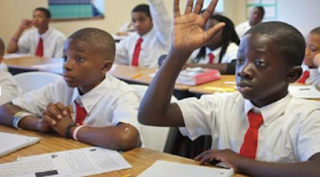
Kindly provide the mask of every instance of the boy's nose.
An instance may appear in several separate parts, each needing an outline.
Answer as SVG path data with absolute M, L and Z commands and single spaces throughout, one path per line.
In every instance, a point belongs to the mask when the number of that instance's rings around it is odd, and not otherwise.
M 238 70 L 237 75 L 241 77 L 242 78 L 248 79 L 252 79 L 253 75 L 253 74 L 250 64 L 247 64 L 245 65 Z
M 310 51 L 307 47 L 305 50 L 305 56 L 306 56 L 310 55 Z

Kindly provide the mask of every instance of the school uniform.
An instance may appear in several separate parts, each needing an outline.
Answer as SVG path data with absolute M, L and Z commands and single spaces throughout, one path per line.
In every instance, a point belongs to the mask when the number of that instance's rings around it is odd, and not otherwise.
M 41 35 L 38 33 L 38 29 L 32 29 L 24 33 L 18 42 L 18 52 L 16 53 L 25 53 L 34 55 L 35 56 L 40 36 L 42 38 L 43 42 L 43 57 L 54 58 L 59 58 L 63 56 L 63 46 L 66 39 L 66 38 L 63 33 L 55 29 L 51 28 L 49 28 L 45 33 Z
M 71 88 L 67 86 L 66 82 L 62 79 L 48 85 L 38 90 L 27 93 L 13 100 L 12 103 L 26 111 L 38 117 L 42 117 L 42 113 L 50 102 L 57 103 L 55 102 L 60 102 L 65 105 L 73 105 L 74 114 L 76 110 L 75 102 L 77 102 L 80 106 L 85 108 L 86 114 L 83 124 L 90 125 L 96 127 L 115 126 L 121 122 L 130 124 L 139 130 L 139 125 L 137 121 L 137 114 L 139 102 L 140 101 L 136 93 L 125 83 L 108 74 L 107 73 L 105 79 L 100 84 L 84 95 L 80 95 L 77 88 Z M 74 122 L 75 118 L 73 118 Z
M 21 90 L 11 74 L 7 72 L 0 68 L 0 105 L 2 105 L 10 101 L 15 98 L 21 94 Z
M 208 64 L 210 63 L 210 59 L 209 54 L 212 54 L 214 57 L 213 63 L 211 64 L 225 63 L 229 63 L 237 58 L 237 54 L 239 47 L 238 45 L 234 43 L 230 43 L 224 55 L 220 62 L 220 54 L 222 47 L 220 47 L 212 51 L 207 47 L 206 48 L 206 52 L 205 56 L 198 61 L 197 60 L 196 58 L 200 50 L 200 49 L 195 50 L 190 57 L 190 58 L 188 61 L 188 62 L 196 64 Z
M 313 155 L 320 152 L 320 103 L 314 101 L 298 99 L 289 94 L 277 101 L 261 108 L 257 108 L 248 100 L 244 99 L 238 91 L 234 93 L 230 93 L 207 95 L 202 96 L 199 100 L 195 98 L 190 98 L 177 102 L 182 112 L 186 127 L 180 128 L 181 132 L 192 140 L 202 135 L 212 135 L 212 149 L 230 149 L 238 153 L 244 141 L 245 134 L 249 127 L 249 123 L 247 113 L 251 110 L 262 113 L 263 122 L 258 131 L 258 138 L 256 160 L 272 162 L 299 162 L 308 160 Z
M 240 38 L 252 27 L 249 22 L 249 21 L 245 22 L 244 22 L 238 25 L 237 25 L 235 29 L 238 36 Z
M 146 67 L 151 68 L 158 67 L 158 60 L 160 56 L 168 53 L 170 47 L 171 41 L 171 34 L 172 22 L 170 17 L 165 7 L 163 0 L 148 0 L 153 24 L 153 28 L 149 32 L 142 36 L 139 36 L 139 34 L 135 33 L 131 35 L 117 43 L 116 50 L 115 63 L 127 65 L 133 65 L 133 58 L 137 42 L 142 37 L 141 49 L 139 54 L 138 65 L 140 67 Z
M 320 68 L 306 68 L 304 71 L 304 72 L 307 71 L 309 72 L 309 76 L 307 76 L 305 80 L 305 84 L 316 85 L 320 85 Z M 301 78 L 304 77 L 304 74 L 302 74 Z

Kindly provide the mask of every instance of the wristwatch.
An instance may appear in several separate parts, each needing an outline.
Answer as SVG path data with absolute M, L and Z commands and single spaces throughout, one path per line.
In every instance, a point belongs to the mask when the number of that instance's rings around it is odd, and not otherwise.
M 15 114 L 14 113 L 12 124 L 12 126 L 18 129 L 20 129 L 18 126 L 18 124 L 21 120 L 22 119 L 27 116 L 31 116 L 33 114 L 27 113 L 29 112 L 20 111 L 18 112 Z

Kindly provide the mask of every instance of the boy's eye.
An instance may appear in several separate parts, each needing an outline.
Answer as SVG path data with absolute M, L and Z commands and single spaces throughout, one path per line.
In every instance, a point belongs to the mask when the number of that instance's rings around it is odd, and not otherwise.
M 67 56 L 64 55 L 62 58 L 63 58 L 64 62 L 67 60 Z
M 241 64 L 245 61 L 241 58 L 237 58 L 236 60 L 237 64 Z
M 265 66 L 266 64 L 264 61 L 260 60 L 256 60 L 255 62 L 256 66 Z
M 83 62 L 85 60 L 81 57 L 77 57 L 76 60 L 78 62 Z

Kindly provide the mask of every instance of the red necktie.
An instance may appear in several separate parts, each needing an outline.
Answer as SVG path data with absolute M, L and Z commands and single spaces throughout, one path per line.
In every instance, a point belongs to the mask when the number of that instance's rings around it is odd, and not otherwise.
M 75 122 L 81 125 L 82 125 L 87 113 L 84 107 L 81 107 L 75 100 L 76 110 L 76 117 Z
M 308 79 L 310 75 L 310 71 L 306 70 L 307 71 L 304 71 L 302 75 L 298 81 L 296 82 L 299 83 L 305 84 L 305 83 L 307 79 Z
M 36 51 L 36 56 L 40 56 L 43 57 L 43 52 L 44 54 L 43 49 L 43 40 L 40 36 L 39 39 Z
M 140 37 L 137 41 L 134 52 L 132 62 L 132 66 L 138 66 L 139 64 L 139 56 L 141 49 L 141 43 L 143 42 L 143 38 Z
M 208 54 L 209 60 L 209 64 L 214 64 L 214 60 L 215 56 L 211 53 Z
M 250 125 L 245 135 L 244 140 L 244 141 L 240 150 L 240 155 L 253 159 L 255 159 L 257 150 L 258 142 L 258 132 L 259 128 L 263 122 L 263 119 L 261 114 L 250 111 L 249 113 L 248 111 L 248 118 Z

